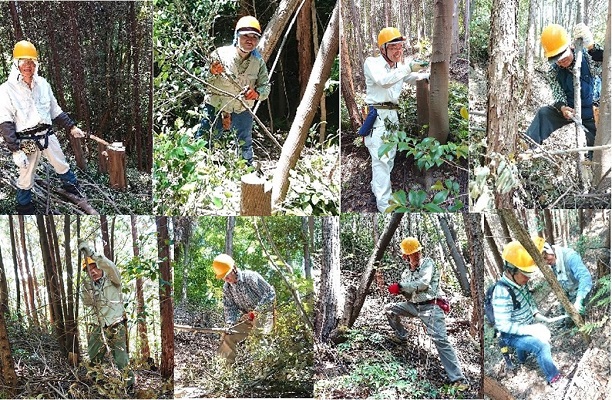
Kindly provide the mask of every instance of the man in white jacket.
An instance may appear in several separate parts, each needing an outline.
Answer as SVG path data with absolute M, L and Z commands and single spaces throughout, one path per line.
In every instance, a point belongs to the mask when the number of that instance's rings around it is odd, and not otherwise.
M 14 45 L 12 67 L 8 80 L 0 86 L 0 131 L 8 148 L 13 154 L 13 159 L 19 170 L 16 210 L 18 214 L 35 214 L 36 210 L 32 200 L 31 190 L 34 184 L 35 172 L 42 154 L 48 160 L 62 181 L 64 190 L 78 196 L 82 197 L 75 174 L 70 168 L 52 128 L 53 123 L 69 131 L 76 138 L 84 137 L 83 133 L 59 106 L 48 82 L 37 74 L 38 62 L 38 52 L 31 42 L 24 40 Z
M 79 240 L 79 250 L 83 252 L 85 256 L 83 268 L 89 275 L 82 280 L 82 296 L 84 305 L 89 306 L 92 323 L 88 328 L 88 353 L 91 363 L 95 365 L 102 362 L 108 348 L 112 354 L 115 363 L 118 369 L 122 371 L 128 367 L 129 361 L 126 342 L 125 312 L 122 298 L 121 283 L 121 275 L 114 263 L 103 255 L 94 253 L 86 242 Z M 134 381 L 133 371 L 129 371 L 127 384 L 128 388 L 133 387 Z
M 396 147 L 392 148 L 387 154 L 379 156 L 379 149 L 383 143 L 383 135 L 392 134 L 395 130 L 390 126 L 398 124 L 398 103 L 404 82 L 414 83 L 418 80 L 429 78 L 429 74 L 412 72 L 413 68 L 417 70 L 421 68 L 420 64 L 403 61 L 403 46 L 405 39 L 397 28 L 387 27 L 380 31 L 378 38 L 378 46 L 380 50 L 380 55 L 376 57 L 368 57 L 364 64 L 364 71 L 366 82 L 366 103 L 377 110 L 378 115 L 371 134 L 365 137 L 365 144 L 368 148 L 372 159 L 372 175 L 371 188 L 376 198 L 376 202 L 379 212 L 385 212 L 388 206 L 391 195 L 391 183 L 390 176 L 396 153 Z M 386 124 L 390 124 L 388 129 Z

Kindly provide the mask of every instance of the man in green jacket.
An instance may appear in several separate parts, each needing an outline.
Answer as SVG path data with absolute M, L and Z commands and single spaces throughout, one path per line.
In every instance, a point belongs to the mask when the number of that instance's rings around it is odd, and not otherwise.
M 121 275 L 114 263 L 103 255 L 94 253 L 85 241 L 79 240 L 79 250 L 83 252 L 85 256 L 82 269 L 89 274 L 82 281 L 82 296 L 84 305 L 89 306 L 90 310 L 89 314 L 93 322 L 88 326 L 88 355 L 92 364 L 100 364 L 103 360 L 108 348 L 112 354 L 115 363 L 118 369 L 122 371 L 128 368 L 129 360 L 126 342 L 125 310 L 123 304 L 121 286 Z M 134 376 L 132 371 L 128 369 L 128 377 L 127 385 L 130 390 L 134 383 Z

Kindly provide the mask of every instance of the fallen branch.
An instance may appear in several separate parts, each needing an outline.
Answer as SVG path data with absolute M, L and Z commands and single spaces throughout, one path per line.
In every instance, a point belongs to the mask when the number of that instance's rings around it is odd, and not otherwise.
M 569 149 L 550 151 L 545 152 L 547 153 L 522 153 L 517 157 L 522 161 L 538 158 L 544 157 L 546 155 L 557 155 L 573 153 L 589 151 L 596 151 L 610 149 L 612 145 L 602 145 L 600 146 L 584 147 Z
M 220 334 L 224 333 L 229 334 L 236 334 L 240 332 L 232 329 L 226 328 L 204 328 L 196 327 L 185 325 L 179 325 L 175 324 L 174 329 L 178 331 L 182 331 L 198 333 L 215 333 Z

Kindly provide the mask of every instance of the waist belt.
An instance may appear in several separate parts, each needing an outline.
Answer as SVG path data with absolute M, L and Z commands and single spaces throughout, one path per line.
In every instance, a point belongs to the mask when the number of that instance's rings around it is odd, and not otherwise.
M 371 104 L 369 106 L 373 107 L 377 109 L 390 110 L 397 110 L 399 109 L 399 105 L 391 102 L 387 102 L 383 103 Z
M 18 139 L 21 141 L 33 140 L 40 151 L 42 151 L 48 148 L 48 137 L 54 134 L 54 132 L 50 125 L 43 124 L 17 133 Z M 41 139 L 45 139 L 43 143 L 39 143 Z
M 414 304 L 418 306 L 431 304 L 435 304 L 437 300 L 438 299 L 431 299 L 426 301 L 414 303 Z

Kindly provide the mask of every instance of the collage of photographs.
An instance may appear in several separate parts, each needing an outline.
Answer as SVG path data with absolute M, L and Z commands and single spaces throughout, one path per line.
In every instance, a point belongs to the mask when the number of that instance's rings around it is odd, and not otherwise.
M 612 0 L 286 0 L 6 1 L 0 2 L 0 399 L 152 399 L 207 398 L 589 400 L 612 400 L 610 258 L 612 183 L 612 56 Z

